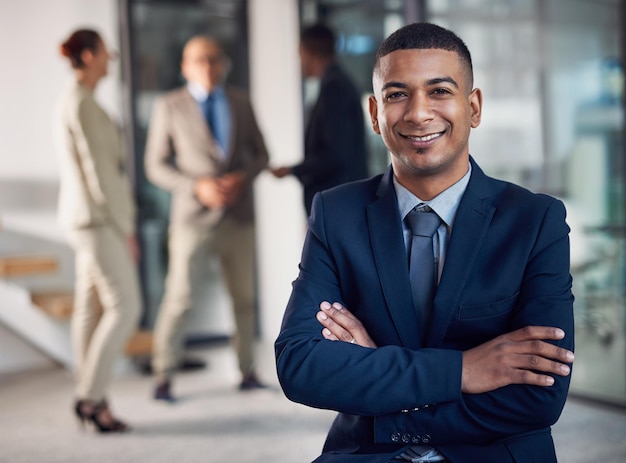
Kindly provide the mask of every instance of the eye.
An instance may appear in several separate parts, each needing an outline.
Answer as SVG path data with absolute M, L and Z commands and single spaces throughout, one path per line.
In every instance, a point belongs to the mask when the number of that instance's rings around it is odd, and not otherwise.
M 389 94 L 385 95 L 385 100 L 390 101 L 397 100 L 401 98 L 406 96 L 406 92 L 396 91 L 395 92 L 387 93 Z
M 443 96 L 449 95 L 453 93 L 448 90 L 449 89 L 443 88 L 437 88 L 432 92 L 434 95 Z

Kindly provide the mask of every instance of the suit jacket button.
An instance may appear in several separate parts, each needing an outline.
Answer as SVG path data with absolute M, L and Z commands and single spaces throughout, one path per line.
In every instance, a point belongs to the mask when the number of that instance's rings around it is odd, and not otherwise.
M 391 440 L 394 442 L 399 442 L 401 438 L 400 433 L 396 432 L 395 432 L 391 435 Z
M 412 437 L 412 443 L 415 444 L 419 444 L 421 441 L 421 437 L 418 435 Z
M 422 438 L 423 443 L 428 444 L 431 440 L 431 436 L 430 436 L 427 434 L 425 434 Z
M 408 434 L 403 434 L 402 437 L 402 442 L 405 443 L 409 443 L 411 440 L 411 436 Z

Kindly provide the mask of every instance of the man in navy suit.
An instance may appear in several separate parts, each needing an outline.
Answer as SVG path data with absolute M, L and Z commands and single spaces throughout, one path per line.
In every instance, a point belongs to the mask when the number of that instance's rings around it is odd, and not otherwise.
M 481 120 L 482 93 L 474 87 L 471 57 L 463 41 L 452 32 L 432 24 L 420 23 L 403 27 L 388 37 L 378 50 L 373 73 L 374 96 L 370 99 L 371 122 L 391 152 L 391 167 L 382 175 L 322 192 L 315 197 L 299 271 L 275 347 L 279 379 L 287 398 L 311 406 L 339 411 L 317 462 L 349 462 L 546 463 L 557 462 L 550 427 L 559 418 L 567 396 L 573 357 L 573 300 L 569 270 L 569 237 L 562 202 L 486 176 L 469 153 L 468 141 L 471 128 L 476 128 Z M 437 285 L 430 312 L 423 323 L 414 306 L 408 261 L 411 232 L 404 216 L 424 208 L 437 214 L 440 223 L 433 238 Z
M 304 145 L 304 160 L 297 165 L 274 168 L 270 171 L 279 179 L 291 174 L 295 176 L 303 186 L 304 202 L 307 215 L 311 213 L 311 206 L 314 195 L 318 192 L 347 182 L 367 178 L 367 152 L 364 114 L 359 91 L 348 75 L 336 62 L 334 31 L 322 24 L 314 24 L 304 28 L 301 33 L 299 49 L 303 76 L 307 78 L 315 77 L 320 79 L 320 86 L 318 96 L 307 117 Z

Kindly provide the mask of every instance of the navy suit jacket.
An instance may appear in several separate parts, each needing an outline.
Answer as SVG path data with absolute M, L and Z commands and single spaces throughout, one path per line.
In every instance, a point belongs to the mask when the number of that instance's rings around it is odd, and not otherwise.
M 569 270 L 569 231 L 562 202 L 549 196 L 532 193 L 518 186 L 487 177 L 472 159 L 472 176 L 458 208 L 448 246 L 447 257 L 434 302 L 433 318 L 425 336 L 422 340 L 413 306 L 405 251 L 391 168 L 383 175 L 328 190 L 315 197 L 299 271 L 275 346 L 278 375 L 284 392 L 292 401 L 339 412 L 328 434 L 319 462 L 386 462 L 408 444 L 423 443 L 436 447 L 452 463 L 557 462 L 549 426 L 557 421 L 566 400 L 570 378 L 557 376 L 552 387 L 512 385 L 482 394 L 461 393 L 462 352 L 512 330 L 529 325 L 559 326 L 567 336 L 556 344 L 573 350 L 573 300 Z M 322 339 L 321 328 L 315 317 L 321 301 L 340 301 L 360 319 L 379 348 L 366 348 L 353 344 Z
M 333 64 L 325 71 L 320 83 L 319 95 L 308 117 L 305 133 L 303 162 L 293 167 L 292 172 L 303 185 L 305 206 L 307 215 L 311 212 L 312 199 L 317 192 L 348 182 L 367 177 L 367 152 L 364 114 L 359 92 L 349 77 L 337 64 Z

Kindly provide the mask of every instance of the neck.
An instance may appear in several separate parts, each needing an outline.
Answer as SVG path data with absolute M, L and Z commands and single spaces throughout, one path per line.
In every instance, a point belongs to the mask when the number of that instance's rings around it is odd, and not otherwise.
M 79 69 L 75 71 L 75 74 L 78 82 L 85 87 L 91 90 L 95 90 L 95 88 L 99 80 L 99 78 L 91 73 L 84 69 Z
M 467 172 L 469 163 L 465 167 L 459 166 L 459 168 L 445 174 L 446 175 L 431 174 L 417 175 L 413 173 L 406 174 L 403 170 L 394 168 L 394 174 L 399 183 L 420 199 L 424 201 L 430 201 L 444 191 L 459 181 Z
M 334 60 L 331 58 L 319 58 L 315 63 L 315 65 L 313 71 L 315 77 L 322 77 L 328 68 L 333 64 Z

